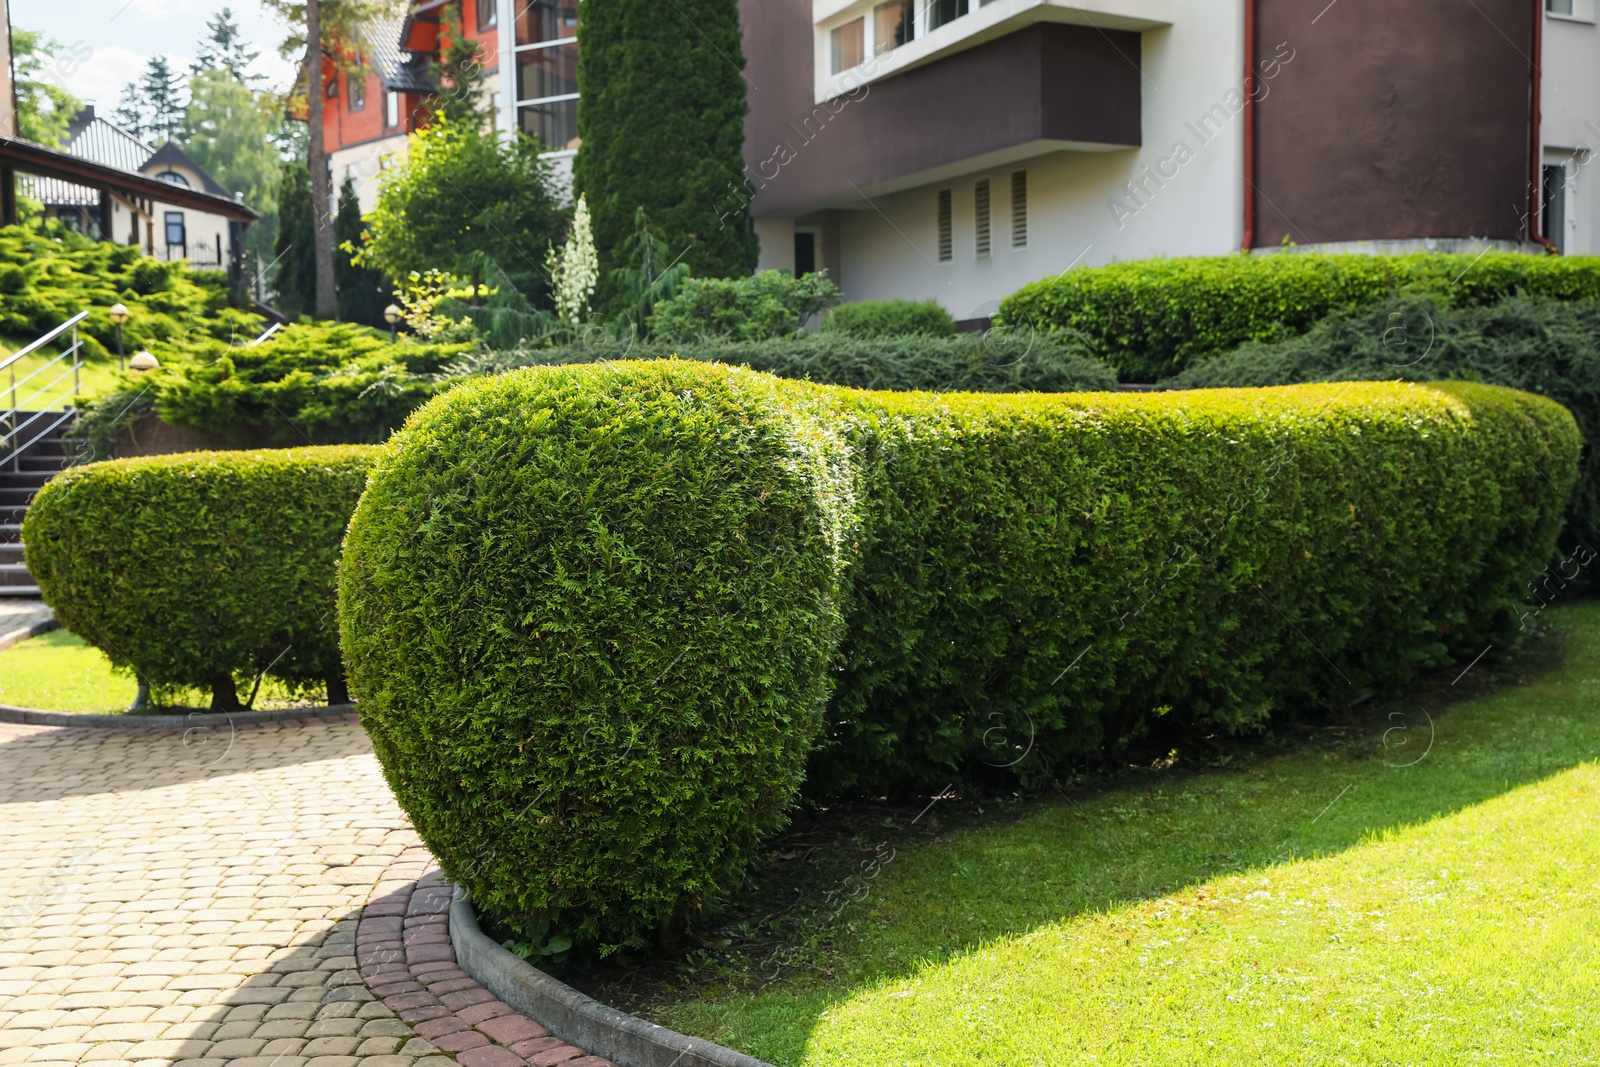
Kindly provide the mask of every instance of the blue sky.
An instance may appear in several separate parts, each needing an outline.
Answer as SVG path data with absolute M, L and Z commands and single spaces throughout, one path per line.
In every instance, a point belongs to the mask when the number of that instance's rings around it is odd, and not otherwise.
M 67 47 L 52 76 L 76 96 L 95 103 L 103 115 L 113 109 L 124 85 L 138 76 L 151 55 L 164 54 L 182 71 L 187 71 L 209 18 L 222 6 L 230 7 L 247 40 L 262 53 L 253 69 L 268 76 L 270 85 L 280 89 L 292 76 L 292 66 L 277 56 L 277 47 L 286 33 L 284 25 L 255 0 L 9 0 L 12 25 L 31 30 L 43 30 Z

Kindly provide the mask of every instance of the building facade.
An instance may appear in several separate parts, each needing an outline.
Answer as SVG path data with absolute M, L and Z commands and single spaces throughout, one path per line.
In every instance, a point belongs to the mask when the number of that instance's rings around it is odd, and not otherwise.
M 746 179 L 718 208 L 748 208 L 761 243 L 761 267 L 828 271 L 850 298 L 935 298 L 959 319 L 982 320 L 1020 285 L 1088 263 L 1239 251 L 1469 249 L 1600 252 L 1600 184 L 1593 161 L 1600 142 L 1600 39 L 1591 0 L 1407 0 L 962 0 L 739 0 L 747 61 Z M 329 68 L 327 129 L 338 179 L 353 177 L 369 210 L 383 168 L 404 151 L 404 134 L 423 120 L 444 6 L 458 4 L 465 28 L 483 46 L 497 127 L 536 135 L 563 166 L 577 152 L 577 0 L 423 0 L 405 20 L 383 28 L 366 85 L 341 90 Z

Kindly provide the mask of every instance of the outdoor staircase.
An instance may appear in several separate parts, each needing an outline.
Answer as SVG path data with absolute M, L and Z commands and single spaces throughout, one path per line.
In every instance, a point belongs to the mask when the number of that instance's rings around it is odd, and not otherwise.
M 40 590 L 24 564 L 21 525 L 33 497 L 48 480 L 70 465 L 60 436 L 70 422 L 55 426 L 23 449 L 20 454 L 0 453 L 0 599 L 39 598 Z M 30 413 L 20 411 L 19 416 L 26 418 Z

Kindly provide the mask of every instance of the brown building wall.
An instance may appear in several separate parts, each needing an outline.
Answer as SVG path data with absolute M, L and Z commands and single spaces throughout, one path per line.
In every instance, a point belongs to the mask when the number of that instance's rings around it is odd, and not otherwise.
M 1266 63 L 1285 41 L 1295 52 L 1257 108 L 1254 247 L 1274 247 L 1287 239 L 1300 243 L 1440 237 L 1524 238 L 1528 193 L 1532 36 L 1540 0 L 1342 0 L 1323 11 L 1325 0 L 1257 0 L 1256 60 Z
M 896 76 L 863 85 L 857 93 L 820 106 L 813 103 L 811 0 L 740 0 L 750 87 L 745 154 L 750 174 L 762 188 L 751 207 L 756 216 L 782 216 L 860 200 L 855 190 L 1042 139 L 1135 146 L 1140 143 L 1140 38 L 1134 33 L 1055 24 L 1035 25 Z

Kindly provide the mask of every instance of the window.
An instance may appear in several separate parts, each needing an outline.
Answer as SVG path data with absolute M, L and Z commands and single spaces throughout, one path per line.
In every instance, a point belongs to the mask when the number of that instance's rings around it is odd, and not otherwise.
M 347 111 L 354 112 L 362 110 L 364 106 L 364 75 L 360 76 L 347 76 L 346 80 L 347 88 Z
M 575 95 L 578 91 L 576 72 L 578 60 L 578 44 L 572 43 L 522 51 L 517 54 L 517 98 L 522 101 L 537 101 L 560 96 Z
M 858 18 L 832 31 L 832 73 L 837 74 L 860 65 L 865 59 L 865 18 Z
M 936 29 L 969 12 L 969 0 L 930 0 L 927 6 L 929 29 Z
M 974 193 L 976 254 L 980 258 L 988 258 L 991 253 L 991 188 L 989 179 L 981 179 L 976 183 Z
M 578 0 L 519 0 L 518 11 L 514 21 L 515 45 L 522 46 L 575 38 L 578 24 Z
M 1565 252 L 1565 240 L 1568 175 L 1565 164 L 1545 164 L 1542 169 L 1542 189 L 1540 223 L 1540 235 L 1555 245 L 1559 251 Z
M 1574 14 L 1573 6 L 1573 0 L 1545 0 L 1545 8 L 1548 13 L 1560 15 L 1571 16 Z
M 327 82 L 325 90 L 325 97 L 328 99 L 335 99 L 339 96 L 338 85 L 338 78 L 336 76 Z
M 1011 176 L 1012 247 L 1019 249 L 1027 246 L 1028 236 L 1027 171 L 1016 171 Z
M 938 259 L 942 262 L 947 262 L 953 259 L 953 223 L 952 190 L 946 189 L 939 191 L 937 195 Z
M 385 95 L 385 127 L 390 128 L 398 126 L 400 122 L 400 97 L 398 92 L 388 91 Z
M 914 36 L 914 13 L 913 0 L 897 0 L 877 6 L 874 11 L 874 54 L 884 54 L 911 41 Z
M 171 246 L 184 246 L 186 242 L 186 231 L 183 212 L 165 212 L 164 217 L 166 245 Z
M 563 151 L 576 150 L 579 146 L 577 127 L 577 99 L 568 99 L 520 106 L 518 110 L 519 126 L 523 133 L 536 138 L 550 151 Z
M 476 0 L 477 29 L 481 31 L 495 27 L 497 23 L 497 0 Z
M 178 186 L 187 188 L 191 185 L 184 177 L 176 172 L 168 170 L 154 176 L 159 180 Z

